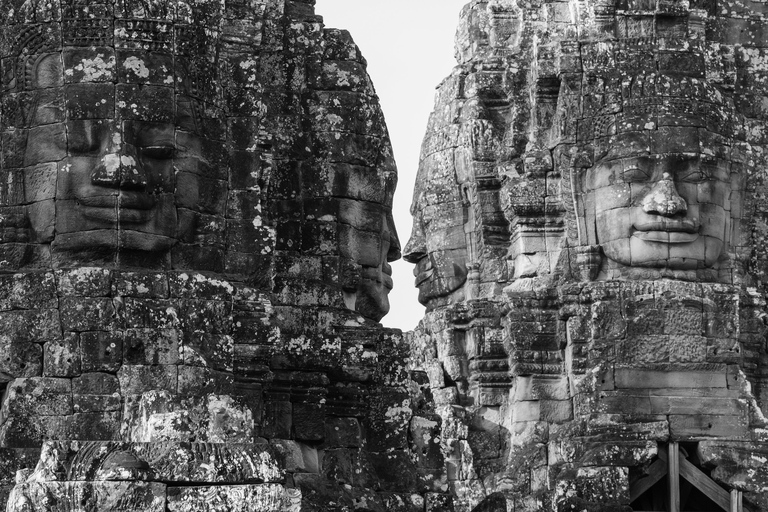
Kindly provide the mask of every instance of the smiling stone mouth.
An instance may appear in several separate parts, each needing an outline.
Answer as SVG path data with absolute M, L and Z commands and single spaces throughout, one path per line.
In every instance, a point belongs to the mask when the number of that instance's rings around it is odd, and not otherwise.
M 695 241 L 699 236 L 699 226 L 698 219 L 691 218 L 689 219 L 664 219 L 635 224 L 632 237 L 648 242 L 666 243 L 670 244 L 689 243 Z
M 632 236 L 647 242 L 656 242 L 673 244 L 680 243 L 687 243 L 695 241 L 699 237 L 699 233 L 694 233 L 675 231 L 635 231 Z
M 76 202 L 80 205 L 89 208 L 94 208 L 113 209 L 118 205 L 120 209 L 137 210 L 151 210 L 155 205 L 155 201 L 152 197 L 133 194 L 122 194 L 118 195 L 105 195 L 78 197 Z
M 416 274 L 415 285 L 417 287 L 432 277 L 434 273 L 434 268 L 429 268 L 425 270 Z
M 76 201 L 84 217 L 98 221 L 114 224 L 142 224 L 148 222 L 152 217 L 156 201 L 152 197 L 133 194 L 121 194 L 119 195 L 106 195 L 78 197 Z
M 644 222 L 636 223 L 633 227 L 639 232 L 656 232 L 679 233 L 698 233 L 699 224 L 697 219 L 685 219 L 681 220 L 665 219 L 648 222 Z

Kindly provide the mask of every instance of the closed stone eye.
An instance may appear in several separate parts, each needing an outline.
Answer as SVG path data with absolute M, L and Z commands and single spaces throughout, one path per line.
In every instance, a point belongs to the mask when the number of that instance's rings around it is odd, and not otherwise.
M 648 172 L 638 167 L 631 167 L 624 170 L 622 174 L 623 181 L 628 182 L 643 182 L 649 180 L 651 176 Z
M 151 158 L 163 160 L 172 158 L 174 155 L 175 148 L 171 146 L 147 146 L 142 148 L 141 147 L 142 154 Z
M 709 173 L 698 169 L 682 173 L 678 175 L 678 181 L 690 183 L 701 183 L 710 179 Z

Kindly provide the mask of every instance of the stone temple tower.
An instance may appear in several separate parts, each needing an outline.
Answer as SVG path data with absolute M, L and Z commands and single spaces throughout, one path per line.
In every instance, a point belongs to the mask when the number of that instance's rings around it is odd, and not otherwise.
M 499 511 L 578 510 L 768 510 L 766 411 L 765 195 L 766 115 L 766 7 L 762 2 L 628 1 L 517 2 L 512 0 L 474 0 L 463 9 L 456 41 L 457 66 L 440 87 L 424 141 L 413 204 L 414 229 L 403 256 L 417 266 L 414 272 L 426 316 L 410 336 L 412 375 L 421 381 L 421 403 L 411 430 L 439 440 L 439 450 L 424 446 L 420 464 L 450 496 L 455 510 Z
M 0 135 L 0 509 L 11 511 L 343 511 L 356 509 L 413 511 L 425 501 L 392 466 L 413 467 L 407 454 L 407 352 L 399 331 L 384 329 L 378 322 L 389 309 L 387 295 L 392 286 L 390 264 L 401 252 L 390 210 L 397 176 L 386 126 L 362 56 L 347 32 L 325 27 L 311 0 L 186 1 L 182 0 L 1 0 L 0 5 Z

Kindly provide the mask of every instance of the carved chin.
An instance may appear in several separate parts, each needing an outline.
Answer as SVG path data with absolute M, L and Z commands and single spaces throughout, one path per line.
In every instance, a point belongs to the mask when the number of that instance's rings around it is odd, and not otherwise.
M 431 301 L 448 296 L 463 286 L 466 281 L 466 273 L 465 275 L 444 278 L 434 277 L 431 279 L 423 282 L 418 286 L 419 290 L 419 294 L 418 299 L 421 304 L 428 306 Z
M 363 288 L 358 290 L 355 303 L 354 309 L 365 317 L 379 322 L 389 311 L 390 307 L 388 296 L 388 289 L 381 287 L 382 289 L 377 290 L 369 288 Z

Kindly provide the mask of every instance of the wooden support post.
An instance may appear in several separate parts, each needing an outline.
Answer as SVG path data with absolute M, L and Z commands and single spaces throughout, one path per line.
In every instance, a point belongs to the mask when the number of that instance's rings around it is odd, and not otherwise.
M 731 498 L 730 512 L 743 512 L 742 497 L 742 492 L 735 489 L 731 491 L 730 499 Z
M 672 442 L 669 444 L 668 459 L 668 477 L 669 499 L 669 512 L 680 512 L 680 501 L 679 478 L 679 447 L 677 442 Z

